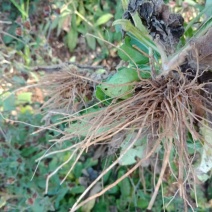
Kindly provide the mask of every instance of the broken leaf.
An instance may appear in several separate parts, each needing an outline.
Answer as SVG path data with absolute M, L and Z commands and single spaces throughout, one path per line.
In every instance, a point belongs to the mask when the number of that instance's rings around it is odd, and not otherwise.
M 101 84 L 99 87 L 107 96 L 115 98 L 115 97 L 119 97 L 121 99 L 125 99 L 132 95 L 131 90 L 132 92 L 133 86 L 133 84 L 132 83 L 139 80 L 138 74 L 137 71 L 129 68 L 121 68 L 118 72 L 111 77 L 107 82 Z

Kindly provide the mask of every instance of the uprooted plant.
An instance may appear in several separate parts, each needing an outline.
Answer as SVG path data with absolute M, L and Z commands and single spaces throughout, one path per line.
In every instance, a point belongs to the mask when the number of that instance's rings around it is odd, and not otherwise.
M 83 153 L 97 145 L 106 145 L 109 150 L 104 154 L 111 154 L 111 150 L 118 155 L 117 159 L 96 178 L 72 207 L 71 211 L 75 211 L 89 201 L 95 199 L 106 192 L 141 166 L 148 166 L 154 157 L 155 167 L 160 167 L 160 173 L 147 209 L 151 210 L 166 172 L 178 186 L 173 196 L 179 195 L 184 201 L 185 212 L 188 206 L 192 209 L 199 206 L 197 197 L 193 203 L 187 191 L 187 186 L 196 193 L 196 183 L 207 178 L 207 173 L 211 170 L 212 154 L 211 140 L 212 112 L 212 103 L 211 98 L 212 86 L 210 82 L 212 76 L 210 71 L 212 50 L 211 46 L 212 30 L 210 26 L 211 18 L 206 20 L 194 37 L 181 48 L 177 47 L 184 32 L 183 17 L 179 14 L 171 13 L 168 6 L 161 1 L 151 0 L 147 1 L 139 0 L 135 1 L 131 0 L 127 7 L 122 20 L 118 20 L 113 24 L 121 24 L 125 37 L 124 45 L 119 48 L 119 54 L 129 63 L 128 67 L 122 67 L 116 73 L 105 80 L 100 72 L 98 79 L 96 74 L 87 74 L 90 70 L 82 71 L 75 66 L 63 68 L 60 72 L 51 74 L 47 79 L 43 80 L 43 84 L 51 87 L 52 96 L 44 106 L 51 109 L 51 113 L 65 111 L 64 118 L 57 124 L 67 123 L 66 129 L 56 143 L 73 140 L 73 145 L 67 148 L 47 153 L 37 160 L 37 162 L 51 155 L 67 152 L 71 152 L 70 157 L 47 177 L 46 194 L 48 190 L 48 184 L 51 177 L 70 161 L 75 159 L 69 171 L 61 183 L 66 179 Z M 123 165 L 129 165 L 128 172 L 122 176 L 112 184 L 91 196 L 84 198 L 106 173 L 118 164 Z M 189 136 L 195 146 L 196 142 L 202 143 L 202 159 L 195 168 L 194 164 L 197 160 L 196 155 L 197 149 L 190 155 L 187 140 Z M 159 164 L 157 157 L 157 151 L 163 151 L 163 161 Z M 47 127 L 56 127 L 52 125 Z

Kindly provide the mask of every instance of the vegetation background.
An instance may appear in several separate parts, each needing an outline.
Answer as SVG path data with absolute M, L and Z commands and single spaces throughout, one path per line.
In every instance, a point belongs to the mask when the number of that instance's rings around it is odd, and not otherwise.
M 41 88 L 33 86 L 35 83 L 39 84 L 40 78 L 46 73 L 33 71 L 32 67 L 43 65 L 51 65 L 63 62 L 72 62 L 94 66 L 106 67 L 108 71 L 113 71 L 122 60 L 128 62 L 129 58 L 117 50 L 116 46 L 121 46 L 131 56 L 135 57 L 135 52 L 128 45 L 126 40 L 123 46 L 122 33 L 119 27 L 112 27 L 113 21 L 122 18 L 123 12 L 122 1 L 106 0 L 71 1 L 65 0 L 58 1 L 54 0 L 0 0 L 0 82 L 0 148 L 0 211 L 68 211 L 79 196 L 106 166 L 110 165 L 114 159 L 115 155 L 107 156 L 100 160 L 97 149 L 90 150 L 82 157 L 64 183 L 60 186 L 60 180 L 68 173 L 69 167 L 65 167 L 50 180 L 48 194 L 44 195 L 47 175 L 54 170 L 67 159 L 69 154 L 55 155 L 40 163 L 38 170 L 34 173 L 36 166 L 35 160 L 42 155 L 52 144 L 48 142 L 57 137 L 58 132 L 51 130 L 33 133 L 47 122 L 56 123 L 60 117 L 56 115 L 44 120 L 44 114 L 37 112 L 45 101 L 45 96 Z M 137 171 L 107 192 L 97 200 L 88 204 L 78 211 L 145 211 L 149 202 L 153 188 L 153 173 L 147 169 L 144 175 Z M 185 1 L 179 0 L 175 1 L 166 1 L 173 10 L 183 14 L 185 21 L 185 26 L 205 8 L 205 2 L 189 0 Z M 198 192 L 199 208 L 195 211 L 212 211 L 212 178 L 197 187 Z M 176 185 L 170 185 L 168 177 L 163 185 L 163 192 L 158 195 L 153 211 L 161 211 L 164 199 L 171 194 Z M 128 170 L 127 166 L 119 166 L 114 170 L 103 177 L 104 185 L 111 183 Z M 181 211 L 182 200 L 176 197 L 165 211 Z M 187 31 L 184 38 L 192 37 L 195 31 L 195 22 L 193 27 Z M 58 149 L 68 147 L 69 142 L 58 145 Z M 59 129 L 63 130 L 65 127 L 62 123 Z M 141 62 L 139 57 L 137 63 Z M 167 197 L 167 202 L 171 199 Z

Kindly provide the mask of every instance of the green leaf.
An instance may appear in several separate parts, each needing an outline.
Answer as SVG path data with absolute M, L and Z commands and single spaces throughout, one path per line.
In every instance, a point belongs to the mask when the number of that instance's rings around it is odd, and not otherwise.
M 13 37 L 8 35 L 4 35 L 2 39 L 5 44 L 10 44 L 12 42 L 14 38 Z
M 202 127 L 201 130 L 202 133 L 205 140 L 205 142 L 202 151 L 202 156 L 200 164 L 196 167 L 196 173 L 199 180 L 203 182 L 209 179 L 210 175 L 208 174 L 207 173 L 212 170 L 212 147 L 211 149 L 212 141 L 212 130 L 206 127 Z
M 104 197 L 100 199 L 95 205 L 93 209 L 93 212 L 109 211 L 107 209 L 108 204 L 105 200 Z
M 93 199 L 82 206 L 82 212 L 91 212 L 95 204 L 96 200 L 96 199 L 97 198 Z M 100 182 L 99 182 L 97 183 L 96 183 L 92 189 L 90 191 L 89 196 L 90 196 L 97 194 L 100 190 L 101 192 L 102 186 Z
M 144 152 L 146 147 L 146 138 L 142 139 L 140 139 L 135 142 L 134 146 L 129 149 L 124 155 L 119 162 L 120 165 L 124 166 L 128 165 L 132 165 L 132 164 L 136 163 L 136 158 L 140 158 L 140 159 L 144 156 Z M 121 148 L 121 150 L 120 155 L 124 153 L 130 144 L 133 140 L 134 139 L 134 135 L 133 134 L 129 134 L 122 143 Z
M 111 194 L 109 195 L 113 194 L 112 195 L 118 194 L 120 189 L 118 185 L 117 185 L 115 186 L 114 186 L 105 193 L 107 194 Z
M 8 92 L 4 94 L 3 95 L 0 100 L 0 105 L 1 105 L 3 106 L 3 110 L 6 111 L 11 111 L 15 109 L 15 95 L 10 93 L 11 92 Z
M 76 15 L 73 15 L 72 17 L 72 21 L 71 28 L 68 33 L 66 39 L 67 44 L 70 51 L 72 52 L 76 46 L 77 44 L 78 38 L 78 34 L 76 24 Z
M 88 168 L 94 166 L 98 164 L 98 160 L 92 158 L 88 158 L 84 164 L 84 168 Z
M 12 80 L 16 83 L 22 85 L 22 86 L 26 84 L 26 82 L 23 77 L 18 76 L 14 76 L 13 78 L 12 76 Z
M 137 71 L 129 68 L 121 68 L 118 72 L 111 77 L 108 81 L 99 85 L 99 88 L 108 96 L 113 98 L 118 97 L 121 99 L 125 99 L 131 96 L 132 94 L 131 92 L 133 88 L 132 82 L 139 81 L 139 79 Z
M 85 188 L 84 186 L 76 186 L 72 188 L 71 187 L 70 192 L 72 194 L 80 194 L 84 192 Z
M 142 191 L 144 190 L 139 190 L 141 189 L 137 190 L 137 196 L 138 198 L 137 203 L 138 207 L 142 209 L 146 209 L 148 206 L 148 204 L 150 200 L 149 196 Z
M 205 10 L 207 7 L 207 11 L 206 9 L 205 13 L 208 17 L 212 16 L 212 1 L 210 0 L 206 0 L 205 6 Z
M 4 196 L 0 198 L 0 210 L 2 208 L 3 210 L 3 207 L 7 204 L 7 200 L 6 195 L 4 198 Z
M 99 18 L 98 18 L 95 24 L 95 26 L 99 26 L 108 22 L 113 16 L 112 14 L 108 13 L 103 15 Z
M 120 188 L 122 197 L 126 199 L 126 198 L 130 196 L 131 191 L 131 187 L 130 183 L 129 178 L 125 178 L 125 179 L 121 181 L 119 185 L 120 185 Z M 118 174 L 118 178 L 119 178 L 125 174 L 125 171 L 124 170 L 120 170 Z
M 188 143 L 187 141 L 188 153 L 191 154 L 196 154 L 196 152 L 202 153 L 201 152 L 202 148 L 202 144 L 198 141 L 195 141 L 195 143 Z
M 142 78 L 143 79 L 147 79 L 151 78 L 150 70 L 149 72 L 148 69 L 144 69 L 146 70 L 140 71 L 140 75 Z
M 2 1 L 1 7 L 3 12 L 7 11 L 5 12 L 10 11 L 11 11 L 11 8 L 12 6 L 8 0 L 8 2 L 4 1 Z
M 104 184 L 108 182 L 107 181 L 109 180 L 109 178 L 111 175 L 112 170 L 110 170 L 103 176 L 103 180 Z
M 37 147 L 26 147 L 28 148 L 24 148 L 21 152 L 21 155 L 24 157 L 28 157 L 33 154 L 33 153 L 37 151 Z
M 119 164 L 123 166 L 135 164 L 136 162 L 136 158 L 139 157 L 139 159 L 142 155 L 144 151 L 145 147 L 144 146 L 140 146 L 138 147 L 129 149 L 122 158 L 119 163 Z
M 34 110 L 33 109 L 30 105 L 28 105 L 20 107 L 20 113 L 24 114 L 25 113 L 29 114 L 29 116 L 32 115 Z
M 121 0 L 122 2 L 122 6 L 124 10 L 127 10 L 128 4 L 128 0 Z
M 63 188 L 61 189 L 60 187 L 60 189 L 57 196 L 56 197 L 55 203 L 55 207 L 58 208 L 62 205 L 60 203 L 64 198 L 66 194 L 67 194 L 69 189 L 66 187 L 67 188 Z
M 52 210 L 53 206 L 52 207 L 52 203 L 49 197 L 43 197 L 42 199 L 40 198 L 36 198 L 34 203 L 31 207 L 31 211 L 45 211 Z
M 86 40 L 89 47 L 93 50 L 97 49 L 96 48 L 96 39 L 94 37 L 90 36 L 86 36 Z
M 91 211 L 93 208 L 95 204 L 95 201 L 97 200 L 93 199 L 91 200 L 84 205 L 82 207 L 82 212 L 91 212 Z
M 124 43 L 120 48 L 118 51 L 118 54 L 122 60 L 129 62 L 132 62 L 132 58 L 134 63 L 139 64 L 144 64 L 148 62 L 149 61 L 147 57 L 142 54 L 131 45 L 134 45 L 138 47 L 138 45 L 138 43 L 134 43 L 136 42 L 131 43 L 131 38 L 127 36 Z M 139 46 L 141 49 L 142 47 L 142 51 L 147 52 L 148 52 L 147 48 L 144 46 Z
M 25 92 L 23 93 L 18 94 L 17 98 L 15 104 L 16 102 L 16 105 L 29 103 L 30 105 L 32 102 L 31 97 L 32 99 L 32 93 L 30 92 Z
M 15 38 L 16 38 L 16 34 L 17 24 L 12 24 L 8 30 L 7 32 L 8 34 L 3 35 L 3 42 L 8 45 L 9 43 L 10 45 Z
M 105 104 L 107 104 L 105 105 L 110 104 L 111 101 L 110 100 L 106 100 L 110 98 L 111 97 L 107 96 L 103 91 L 102 92 L 101 85 L 99 85 L 96 87 L 96 91 L 95 94 L 96 98 L 100 101 L 104 101 Z
M 67 44 L 70 51 L 72 52 L 76 46 L 77 45 L 78 35 L 77 31 L 76 31 L 73 29 L 72 29 L 68 32 L 67 37 Z
M 78 162 L 75 167 L 74 166 L 73 172 L 76 178 L 78 178 L 82 175 L 81 174 L 84 167 L 82 163 L 80 162 Z
M 86 136 L 90 136 L 92 134 L 94 136 L 98 136 L 105 132 L 109 130 L 118 124 L 118 121 L 115 122 L 110 125 L 112 126 L 103 126 L 95 130 L 95 132 L 93 131 L 93 127 L 90 122 L 89 120 L 93 119 L 96 115 L 95 111 L 94 113 L 91 112 L 89 117 L 83 118 L 81 118 L 81 120 L 76 122 L 76 123 L 71 124 L 70 127 L 66 128 L 65 131 L 76 135 L 85 137 Z M 98 109 L 98 110 L 102 110 L 100 109 Z M 97 112 L 97 108 L 96 110 Z M 120 119 L 119 121 L 121 121 Z
M 138 29 L 134 26 L 132 24 L 129 20 L 120 19 L 115 21 L 114 20 L 113 25 L 117 25 L 117 24 L 121 25 L 123 30 L 130 33 L 136 38 L 140 41 L 147 47 L 151 47 L 154 51 L 159 53 L 160 54 L 159 50 L 154 43 L 151 38 L 147 33 L 146 31 L 142 31 Z

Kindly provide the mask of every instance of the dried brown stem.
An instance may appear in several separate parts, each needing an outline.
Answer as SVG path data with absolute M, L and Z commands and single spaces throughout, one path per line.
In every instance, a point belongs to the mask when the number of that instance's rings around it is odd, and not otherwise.
M 163 164 L 161 170 L 159 178 L 157 184 L 155 188 L 155 190 L 150 201 L 147 209 L 150 210 L 152 209 L 154 203 L 158 193 L 160 186 L 162 182 L 165 171 L 168 164 L 170 154 L 172 146 L 172 138 L 169 138 L 167 141 L 168 145 L 167 143 L 167 149 L 164 154 Z
M 74 66 L 80 69 L 92 70 L 103 69 L 107 69 L 107 67 L 102 66 L 98 66 L 84 65 L 78 64 L 74 62 L 65 62 L 60 64 L 48 66 L 40 66 L 32 67 L 32 70 L 35 71 L 42 71 L 51 72 L 60 71 L 65 68 L 69 68 L 70 66 Z

